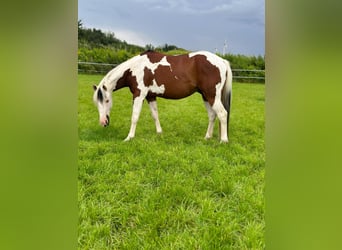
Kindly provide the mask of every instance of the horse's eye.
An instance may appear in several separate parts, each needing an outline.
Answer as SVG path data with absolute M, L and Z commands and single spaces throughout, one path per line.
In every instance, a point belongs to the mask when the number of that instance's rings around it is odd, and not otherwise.
M 107 103 L 110 101 L 108 99 L 104 101 Z

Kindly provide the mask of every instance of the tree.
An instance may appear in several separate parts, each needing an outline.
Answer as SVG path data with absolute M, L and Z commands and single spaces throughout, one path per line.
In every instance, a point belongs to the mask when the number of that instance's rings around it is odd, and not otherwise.
M 82 30 L 83 26 L 82 20 L 78 20 L 78 30 L 79 32 L 81 28 Z
M 154 50 L 155 48 L 152 44 L 148 44 L 145 46 L 145 50 Z

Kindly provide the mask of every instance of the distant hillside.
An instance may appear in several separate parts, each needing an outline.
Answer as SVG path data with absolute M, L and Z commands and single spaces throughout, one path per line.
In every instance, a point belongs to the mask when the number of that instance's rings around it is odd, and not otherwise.
M 121 63 L 136 55 L 141 53 L 146 50 L 154 50 L 169 54 L 181 54 L 189 52 L 174 45 L 170 45 L 166 44 L 161 46 L 155 47 L 153 45 L 149 44 L 144 47 L 132 44 L 130 44 L 115 37 L 115 34 L 109 32 L 105 33 L 99 29 L 92 28 L 85 28 L 80 20 L 78 23 L 78 61 L 80 62 L 101 63 L 112 64 L 116 65 Z M 114 66 L 110 65 L 82 64 L 79 64 L 79 71 L 84 72 L 103 73 L 108 71 Z
M 124 50 L 128 52 L 133 54 L 137 54 L 142 52 L 146 50 L 154 50 L 164 52 L 175 51 L 186 52 L 186 50 L 179 48 L 175 45 L 170 45 L 166 44 L 161 46 L 155 47 L 149 43 L 144 47 L 132 44 L 130 44 L 115 37 L 115 34 L 112 32 L 104 32 L 99 29 L 92 28 L 87 28 L 83 27 L 82 21 L 80 19 L 78 22 L 78 44 L 79 48 L 87 48 L 91 49 L 96 48 L 109 48 L 117 50 Z
M 78 21 L 78 62 L 99 63 L 112 64 L 116 65 L 121 63 L 136 55 L 141 53 L 146 50 L 153 50 L 172 55 L 188 53 L 189 51 L 174 45 L 165 44 L 160 46 L 154 47 L 153 45 L 149 44 L 144 47 L 132 44 L 130 44 L 115 37 L 115 34 L 109 32 L 105 33 L 99 29 L 83 27 L 82 22 Z M 265 61 L 263 56 L 250 56 L 230 54 L 218 55 L 230 61 L 231 65 L 233 69 L 256 70 L 265 70 Z M 88 64 L 80 63 L 78 67 L 79 72 L 98 73 L 104 73 L 113 68 L 113 65 L 108 65 Z M 238 70 L 233 72 L 235 77 L 244 76 L 250 77 L 255 76 L 260 77 L 264 77 L 264 72 L 253 72 L 251 71 L 247 72 Z M 248 78 L 243 81 L 249 81 Z M 262 78 L 260 81 L 263 82 Z

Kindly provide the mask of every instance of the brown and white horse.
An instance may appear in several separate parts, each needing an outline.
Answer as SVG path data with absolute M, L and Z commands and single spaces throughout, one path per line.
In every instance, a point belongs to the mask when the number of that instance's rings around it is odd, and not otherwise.
M 211 138 L 213 134 L 214 122 L 217 115 L 220 122 L 220 138 L 221 142 L 228 142 L 229 120 L 232 90 L 232 73 L 229 62 L 214 54 L 204 51 L 195 52 L 187 54 L 174 56 L 170 56 L 151 51 L 147 51 L 124 62 L 113 69 L 103 78 L 98 86 L 94 85 L 94 94 L 93 99 L 98 109 L 99 113 L 100 124 L 105 127 L 109 125 L 109 120 L 110 110 L 112 106 L 112 92 L 125 87 L 129 87 L 133 97 L 133 110 L 130 130 L 125 142 L 135 137 L 136 126 L 139 118 L 144 98 L 148 101 L 152 115 L 155 122 L 157 133 L 161 133 L 162 129 L 159 121 L 157 108 L 156 97 L 160 97 L 168 99 L 179 99 L 187 97 L 196 92 L 201 94 L 208 113 L 209 123 L 205 138 L 207 139 Z

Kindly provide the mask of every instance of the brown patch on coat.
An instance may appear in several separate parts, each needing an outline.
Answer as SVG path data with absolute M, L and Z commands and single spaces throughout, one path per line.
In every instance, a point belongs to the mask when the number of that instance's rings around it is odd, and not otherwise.
M 164 84 L 165 88 L 165 92 L 160 96 L 172 99 L 180 99 L 188 96 L 196 92 L 197 88 L 194 80 L 192 76 L 183 70 L 179 70 L 181 67 L 181 65 L 174 65 L 169 66 L 161 65 L 156 68 L 155 73 L 155 79 L 158 85 Z
M 161 59 L 166 55 L 164 55 L 160 53 L 149 50 L 147 51 L 146 51 L 140 54 L 141 56 L 146 55 L 147 55 L 148 58 L 151 63 L 156 63 L 161 61 Z
M 221 78 L 219 68 L 214 65 L 210 63 L 204 55 L 197 55 L 193 57 L 196 62 L 196 74 L 198 77 L 198 88 L 199 88 L 204 100 L 208 101 L 210 105 L 213 105 L 215 100 L 216 92 L 216 85 L 221 82 Z
M 151 70 L 152 69 L 150 69 L 146 67 L 144 69 L 144 75 L 143 79 L 144 85 L 148 87 L 149 86 L 153 85 L 153 82 L 152 82 L 154 78 L 154 76 Z
M 129 69 L 125 71 L 123 75 L 117 82 L 116 88 L 113 91 L 120 89 L 124 87 L 129 87 L 131 92 L 133 95 L 133 99 L 140 95 L 140 89 L 138 89 L 138 85 L 137 83 L 136 76 L 134 76 L 132 75 L 132 71 Z

